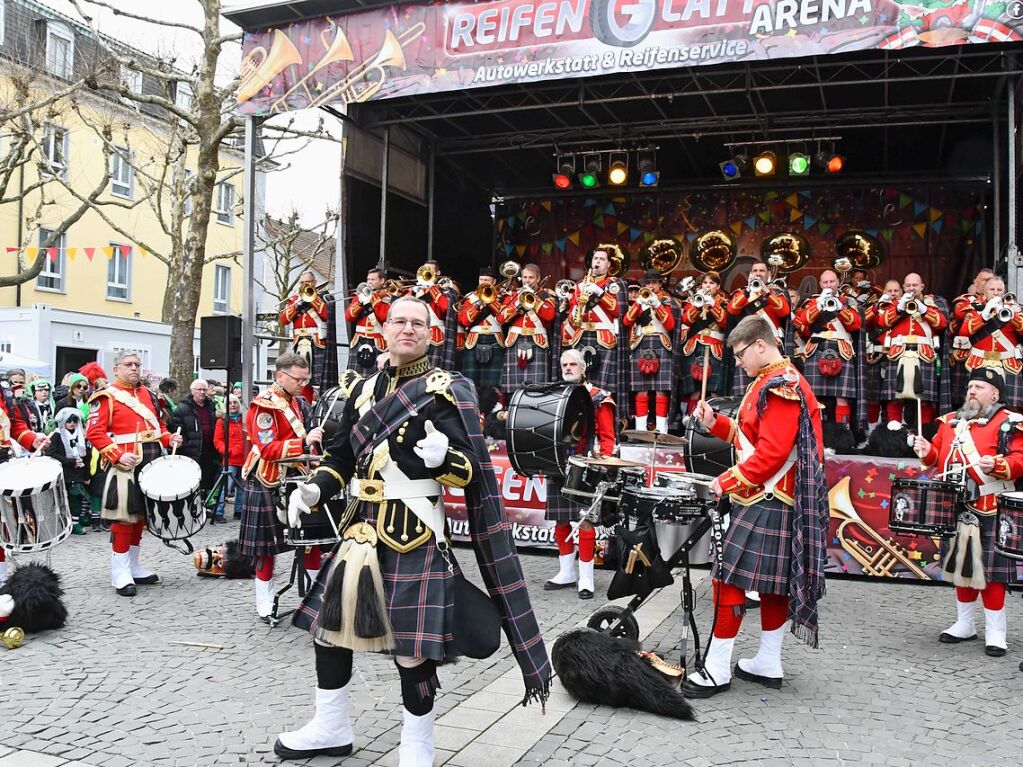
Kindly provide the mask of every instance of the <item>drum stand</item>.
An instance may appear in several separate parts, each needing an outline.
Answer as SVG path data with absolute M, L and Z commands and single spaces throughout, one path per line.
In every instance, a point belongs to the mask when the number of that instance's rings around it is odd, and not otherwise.
M 295 555 L 291 568 L 288 582 L 275 594 L 271 613 L 269 617 L 271 627 L 274 627 L 285 618 L 294 612 L 294 608 L 283 613 L 279 612 L 280 597 L 295 586 L 297 581 L 299 600 L 304 599 L 312 585 L 312 581 L 304 565 L 304 557 L 307 547 L 297 547 L 294 549 Z

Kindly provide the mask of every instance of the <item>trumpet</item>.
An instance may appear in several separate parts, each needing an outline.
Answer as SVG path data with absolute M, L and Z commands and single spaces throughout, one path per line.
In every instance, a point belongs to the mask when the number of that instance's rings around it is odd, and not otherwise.
M 355 288 L 354 294 L 364 302 L 369 301 L 371 298 L 374 291 L 368 283 L 362 282 Z
M 569 300 L 573 294 L 575 289 L 575 284 L 572 280 L 566 279 L 562 279 L 557 282 L 555 286 L 555 293 L 558 298 L 562 300 Z
M 659 299 L 655 291 L 644 287 L 639 291 L 638 300 L 640 303 L 652 305 L 655 299 L 659 301 Z
M 316 65 L 307 72 L 271 105 L 270 111 L 287 111 L 287 99 L 300 88 L 304 90 L 307 98 L 312 102 L 318 99 L 310 89 L 309 85 L 322 70 L 337 62 L 350 62 L 354 60 L 354 54 L 347 38 L 340 25 L 336 25 L 336 31 L 334 39 L 328 44 L 327 40 L 328 30 L 324 29 L 320 32 L 321 41 L 326 49 L 326 53 Z
M 278 29 L 274 33 L 269 53 L 264 46 L 256 47 L 247 54 L 241 63 L 241 78 L 236 95 L 237 104 L 241 104 L 249 100 L 272 81 L 289 66 L 302 63 L 302 56 L 285 33 Z
M 303 302 L 310 303 L 318 297 L 319 292 L 316 286 L 308 283 L 303 283 L 299 289 L 299 294 L 300 298 Z
M 830 313 L 838 313 L 843 308 L 840 300 L 836 295 L 831 294 L 821 296 L 821 312 Z
M 540 300 L 536 292 L 527 288 L 523 288 L 518 293 L 518 302 L 522 309 L 527 312 L 535 311 L 539 305 Z
M 1005 323 L 1011 322 L 1015 314 L 1015 310 L 1010 306 L 1003 304 L 997 309 L 997 317 L 1000 322 Z
M 713 298 L 702 290 L 700 290 L 695 292 L 690 300 L 695 308 L 702 309 L 707 307 L 713 304 Z
M 861 565 L 866 575 L 886 577 L 890 576 L 897 565 L 901 565 L 922 580 L 931 580 L 924 570 L 910 559 L 905 549 L 892 539 L 886 539 L 866 524 L 857 513 L 852 503 L 849 488 L 851 478 L 845 477 L 828 492 L 830 515 L 841 521 L 835 533 L 842 547 Z M 858 530 L 858 535 L 853 533 L 853 529 Z M 860 539 L 867 539 L 867 543 Z
M 750 293 L 757 292 L 762 292 L 766 288 L 766 284 L 761 278 L 754 277 L 749 280 L 748 285 L 748 290 Z

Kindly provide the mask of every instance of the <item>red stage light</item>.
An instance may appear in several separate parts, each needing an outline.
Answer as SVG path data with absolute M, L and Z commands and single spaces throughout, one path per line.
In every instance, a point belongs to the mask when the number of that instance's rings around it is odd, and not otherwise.
M 826 167 L 828 173 L 838 173 L 842 171 L 844 164 L 844 158 L 840 155 L 833 155 L 828 161 Z
M 567 189 L 571 188 L 572 183 L 571 179 L 568 175 L 561 173 L 553 174 L 553 182 L 556 188 L 561 189 Z

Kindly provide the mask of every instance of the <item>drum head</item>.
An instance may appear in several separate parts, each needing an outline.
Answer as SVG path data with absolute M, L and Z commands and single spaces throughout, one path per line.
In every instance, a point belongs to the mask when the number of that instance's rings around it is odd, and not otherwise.
M 62 475 L 62 469 L 58 460 L 46 456 L 32 456 L 28 458 L 11 460 L 0 465 L 0 494 L 8 496 L 18 496 L 29 495 L 50 489 Z
M 156 501 L 172 501 L 190 497 L 198 490 L 201 480 L 201 470 L 199 464 L 189 457 L 176 455 L 158 457 L 142 468 L 138 476 L 139 487 L 145 496 Z
M 729 444 L 710 435 L 704 426 L 692 417 L 687 419 L 685 434 L 688 443 L 683 447 L 687 467 L 692 472 L 703 475 L 717 476 L 736 464 L 734 448 Z M 708 403 L 715 411 L 733 418 L 741 402 L 741 397 L 718 397 L 709 399 Z
M 324 445 L 329 443 L 337 432 L 348 397 L 344 395 L 341 387 L 335 386 L 323 392 L 313 407 L 311 413 L 311 422 L 313 426 L 322 425 L 325 433 Z
M 526 386 L 514 392 L 509 402 L 507 426 L 507 448 L 512 468 L 521 475 L 531 477 L 540 475 L 565 477 L 570 456 L 575 453 L 580 441 L 593 434 L 595 420 L 593 403 L 585 386 L 574 384 L 554 384 L 541 386 Z

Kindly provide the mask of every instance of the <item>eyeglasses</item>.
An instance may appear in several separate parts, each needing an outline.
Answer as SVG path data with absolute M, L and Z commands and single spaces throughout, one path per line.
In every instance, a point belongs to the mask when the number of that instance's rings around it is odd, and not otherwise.
M 427 327 L 428 322 L 417 319 L 396 318 L 386 321 L 391 325 L 401 332 L 405 327 L 410 326 L 417 332 L 423 332 Z
M 734 357 L 737 362 L 742 363 L 742 357 L 744 354 L 751 346 L 755 345 L 756 341 L 754 341 L 746 346 L 742 349 L 734 353 Z
M 312 379 L 308 376 L 301 378 L 297 377 L 287 372 L 287 371 L 282 370 L 278 371 L 295 381 L 304 386 L 308 384 Z

